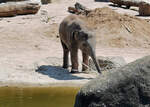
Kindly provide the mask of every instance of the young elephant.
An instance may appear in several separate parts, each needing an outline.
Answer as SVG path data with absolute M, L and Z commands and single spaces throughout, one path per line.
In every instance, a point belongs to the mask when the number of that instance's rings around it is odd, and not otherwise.
M 67 17 L 61 22 L 59 29 L 60 39 L 62 44 L 63 50 L 63 68 L 68 68 L 68 60 L 69 50 L 71 55 L 71 60 L 72 66 L 71 73 L 77 73 L 78 71 L 78 50 L 79 48 L 82 52 L 83 60 L 82 71 L 88 70 L 87 69 L 87 68 L 89 56 L 91 56 L 92 59 L 96 67 L 98 72 L 101 73 L 100 69 L 96 60 L 95 52 L 95 48 L 96 42 L 94 32 L 91 31 L 85 24 L 81 19 L 79 19 L 77 15 L 71 15 Z

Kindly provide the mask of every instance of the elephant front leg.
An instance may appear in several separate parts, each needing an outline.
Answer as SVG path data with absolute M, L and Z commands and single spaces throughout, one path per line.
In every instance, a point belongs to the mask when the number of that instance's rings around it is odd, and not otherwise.
M 88 69 L 89 59 L 89 55 L 87 53 L 83 53 L 82 51 L 83 62 L 82 67 L 82 71 L 86 71 Z
M 63 49 L 63 68 L 67 69 L 69 66 L 69 59 L 68 61 L 69 54 L 69 50 L 65 44 L 61 41 Z
M 70 66 L 69 65 L 68 59 L 69 51 L 68 49 L 64 49 L 64 50 L 63 54 L 64 52 L 63 59 L 63 68 L 67 68 L 66 69 Z
M 71 73 L 78 73 L 79 72 L 78 69 L 78 49 L 73 49 L 75 50 L 71 50 L 71 60 L 72 66 Z

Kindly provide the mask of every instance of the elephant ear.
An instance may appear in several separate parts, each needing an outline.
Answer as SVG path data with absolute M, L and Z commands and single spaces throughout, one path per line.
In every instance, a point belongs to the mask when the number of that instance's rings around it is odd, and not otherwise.
M 81 39 L 84 41 L 88 40 L 88 34 L 84 33 L 81 35 Z
M 85 33 L 77 30 L 72 32 L 73 38 L 75 40 L 84 41 L 88 39 L 88 34 Z

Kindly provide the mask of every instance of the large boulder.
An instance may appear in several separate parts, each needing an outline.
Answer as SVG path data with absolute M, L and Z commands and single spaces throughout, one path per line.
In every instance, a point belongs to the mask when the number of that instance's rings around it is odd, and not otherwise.
M 128 64 L 116 70 L 112 70 L 112 72 L 108 72 L 104 74 L 101 75 L 95 79 L 86 84 L 78 93 L 76 97 L 76 99 L 74 107 L 150 107 L 150 56 L 146 56 L 145 58 L 139 59 L 134 62 Z

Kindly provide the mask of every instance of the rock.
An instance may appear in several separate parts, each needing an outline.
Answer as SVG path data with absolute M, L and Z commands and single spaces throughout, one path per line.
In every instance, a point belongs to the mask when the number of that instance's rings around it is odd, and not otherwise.
M 86 84 L 85 86 L 81 88 L 76 97 L 76 99 L 74 107 L 150 107 L 150 56 L 146 56 L 146 57 L 139 59 L 134 62 L 128 64 L 118 69 L 114 70 L 111 71 L 113 72 L 108 72 L 105 74 L 100 75 L 100 76 Z
M 98 57 L 97 58 L 98 62 L 100 67 L 102 71 L 106 71 L 112 69 L 118 68 L 124 66 L 126 64 L 127 64 L 123 57 L 104 57 L 100 56 Z M 89 68 L 91 68 L 91 70 L 96 70 L 96 67 L 95 67 L 93 62 L 92 59 L 89 59 Z
M 27 1 L 17 2 L 8 2 L 0 4 L 0 17 L 12 16 L 19 15 L 32 14 L 36 14 L 40 8 L 40 5 L 38 1 L 32 0 L 31 1 Z
M 139 15 L 144 16 L 149 16 L 150 14 L 150 2 L 141 2 L 139 6 Z

